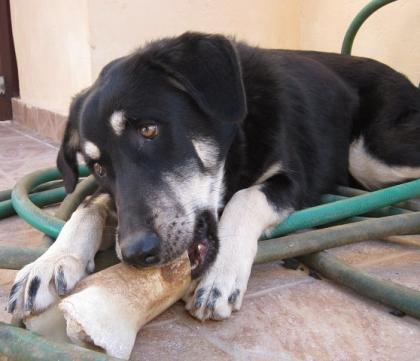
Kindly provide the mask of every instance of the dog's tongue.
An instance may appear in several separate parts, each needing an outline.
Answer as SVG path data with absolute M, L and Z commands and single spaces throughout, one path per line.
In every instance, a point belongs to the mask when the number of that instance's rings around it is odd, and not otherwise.
M 205 240 L 205 244 L 203 243 L 199 243 L 197 246 L 197 250 L 200 261 L 201 264 L 203 262 L 208 248 L 208 244 L 207 240 Z
M 194 242 L 190 247 L 188 251 L 188 252 L 190 259 L 192 269 L 196 269 L 199 265 L 203 263 L 208 249 L 208 241 L 207 239 L 203 239 L 198 242 Z

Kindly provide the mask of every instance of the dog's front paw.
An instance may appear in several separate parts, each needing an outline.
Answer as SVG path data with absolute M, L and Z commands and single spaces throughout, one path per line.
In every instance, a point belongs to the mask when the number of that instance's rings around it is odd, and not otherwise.
M 244 294 L 246 290 L 251 269 L 251 265 L 247 266 L 238 267 L 239 265 L 227 267 L 218 267 L 215 265 L 205 274 L 198 284 L 194 291 L 185 296 L 186 308 L 193 316 L 203 321 L 208 319 L 221 320 L 230 317 L 232 311 L 238 311 L 241 307 Z
M 56 301 L 60 296 L 64 295 L 73 289 L 76 284 L 94 267 L 93 261 L 87 264 L 73 255 L 65 254 L 48 254 L 48 250 L 46 253 L 34 262 L 27 265 L 18 272 L 10 293 L 7 307 L 8 311 L 18 317 L 27 316 L 42 311 Z

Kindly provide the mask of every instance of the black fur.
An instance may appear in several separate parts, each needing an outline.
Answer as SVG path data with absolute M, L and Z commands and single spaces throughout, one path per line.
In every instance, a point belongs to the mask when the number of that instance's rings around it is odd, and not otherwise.
M 162 192 L 171 197 L 171 190 L 161 177 L 168 172 L 175 173 L 189 162 L 199 162 L 190 139 L 210 137 L 217 148 L 218 163 L 225 161 L 225 204 L 236 191 L 251 186 L 274 163 L 281 163 L 282 171 L 265 181 L 262 188 L 273 207 L 297 209 L 315 204 L 322 194 L 333 190 L 338 183 L 348 183 L 348 163 L 350 142 L 362 135 L 370 152 L 388 165 L 420 166 L 420 91 L 403 76 L 385 65 L 370 59 L 328 53 L 261 49 L 232 41 L 222 36 L 193 33 L 187 33 L 177 38 L 169 38 L 154 42 L 128 56 L 115 60 L 104 68 L 96 82 L 76 98 L 71 107 L 70 119 L 58 158 L 58 166 L 64 177 L 67 191 L 73 190 L 77 179 L 76 153 L 80 148 L 69 145 L 69 136 L 77 130 L 82 142 L 87 139 L 94 142 L 101 150 L 100 163 L 106 167 L 106 177 L 97 177 L 101 186 L 114 197 L 118 208 L 120 240 L 129 234 L 149 231 L 156 217 L 155 206 Z M 122 110 L 128 120 L 123 136 L 115 136 L 109 124 L 109 118 L 115 110 Z M 145 140 L 138 136 L 138 128 L 152 119 L 160 125 L 160 135 L 154 140 Z M 179 255 L 187 246 L 167 245 L 166 256 L 160 257 L 166 261 Z M 175 228 L 182 223 L 177 208 L 173 219 L 169 220 Z M 214 220 L 209 225 L 209 234 L 217 234 Z M 206 169 L 200 162 L 202 174 L 210 174 L 213 169 Z M 92 168 L 95 161 L 86 157 L 87 164 Z M 197 212 L 197 222 L 205 209 Z M 167 239 L 162 239 L 162 244 L 169 243 Z

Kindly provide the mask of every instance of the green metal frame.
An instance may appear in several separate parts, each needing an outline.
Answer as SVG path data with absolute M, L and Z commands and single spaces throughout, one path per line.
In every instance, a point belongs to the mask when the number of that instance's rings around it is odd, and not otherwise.
M 31 332 L 15 326 L 0 322 L 0 354 L 5 355 L 11 361 L 101 361 L 116 361 L 121 359 L 110 357 L 102 353 L 87 349 L 71 344 L 58 343 L 50 341 L 33 332 Z
M 375 12 L 384 6 L 398 0 L 372 0 L 358 13 L 351 23 L 345 35 L 342 46 L 341 53 L 344 54 L 350 55 L 355 37 L 358 31 L 362 25 L 367 19 L 369 17 Z

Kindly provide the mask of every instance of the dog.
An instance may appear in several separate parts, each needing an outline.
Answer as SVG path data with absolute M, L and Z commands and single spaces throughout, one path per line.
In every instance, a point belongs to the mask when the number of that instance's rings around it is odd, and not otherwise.
M 94 257 L 100 246 L 104 226 L 113 213 L 117 216 L 116 253 L 121 261 L 140 267 L 156 266 L 169 262 L 188 250 L 195 286 L 185 295 L 186 307 L 197 319 L 225 319 L 241 307 L 257 248 L 257 239 L 288 217 L 294 211 L 316 204 L 324 193 L 333 192 L 336 186 L 353 180 L 370 190 L 420 177 L 420 91 L 405 77 L 384 64 L 365 58 L 320 52 L 262 49 L 219 35 L 189 32 L 180 36 L 152 42 L 131 54 L 113 61 L 104 67 L 94 84 L 76 96 L 70 107 L 69 118 L 57 161 L 67 192 L 73 192 L 78 180 L 77 153 L 81 153 L 101 188 L 101 192 L 77 210 L 66 224 L 55 243 L 36 261 L 26 266 L 18 273 L 9 298 L 8 312 L 27 315 L 43 310 L 59 297 L 70 291 L 81 278 L 94 269 Z

